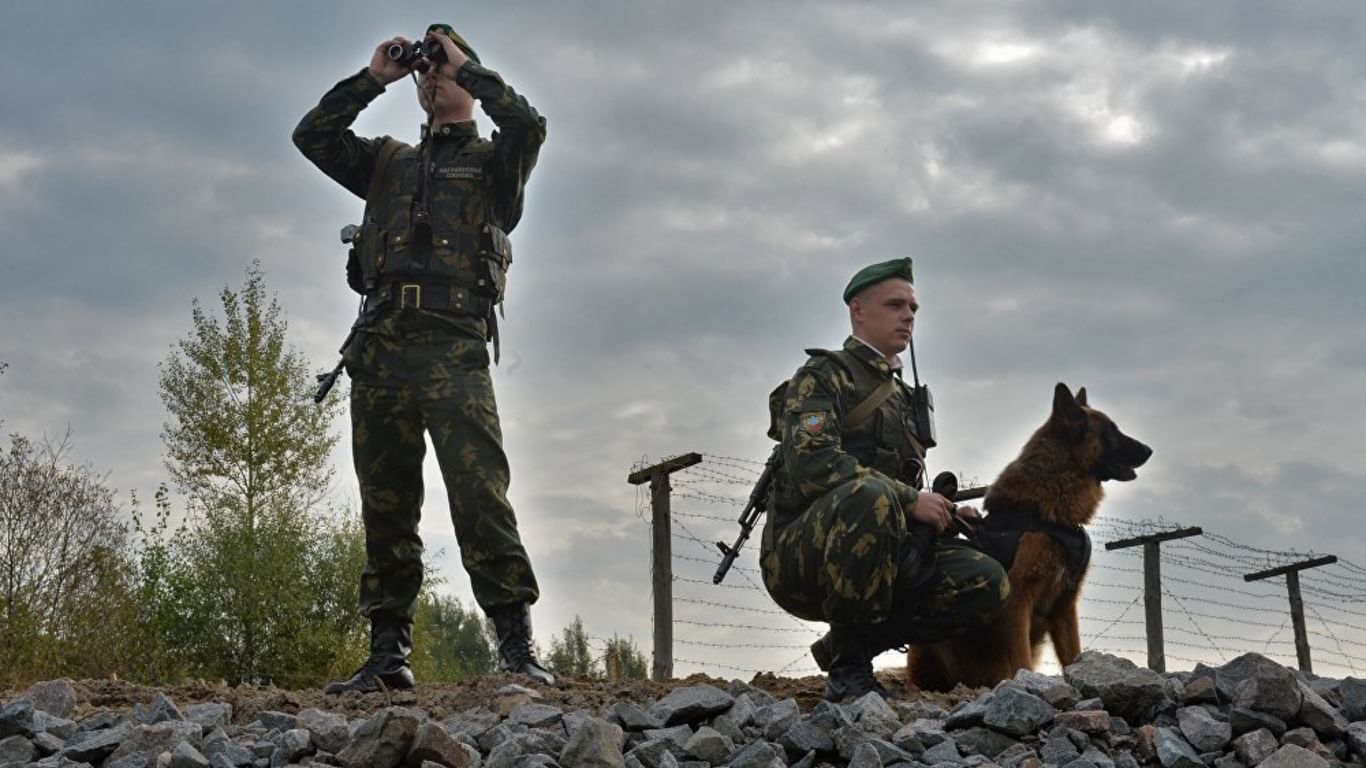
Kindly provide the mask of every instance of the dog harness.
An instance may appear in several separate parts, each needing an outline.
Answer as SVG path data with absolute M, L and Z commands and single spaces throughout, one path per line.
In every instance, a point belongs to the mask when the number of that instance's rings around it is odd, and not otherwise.
M 1032 531 L 1045 533 L 1063 548 L 1065 561 L 1065 574 L 1063 588 L 1058 599 L 1070 599 L 1079 589 L 1091 556 L 1091 542 L 1083 526 L 1068 526 L 1044 519 L 1036 504 L 993 511 L 983 519 L 968 542 L 980 551 L 998 561 L 1005 570 L 1010 571 L 1017 553 L 1021 535 Z M 1036 613 L 1043 616 L 1050 613 L 1055 605 L 1051 604 L 1036 606 Z

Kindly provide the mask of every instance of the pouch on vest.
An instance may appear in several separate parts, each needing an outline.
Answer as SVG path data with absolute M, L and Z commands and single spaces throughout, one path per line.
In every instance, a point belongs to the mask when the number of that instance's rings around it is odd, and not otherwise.
M 504 299 L 507 273 L 512 262 L 512 253 L 510 241 L 506 234 L 499 228 L 490 223 L 485 223 L 482 228 L 480 242 L 481 274 L 478 280 L 479 287 L 485 291 L 493 300 L 494 304 L 501 304 Z

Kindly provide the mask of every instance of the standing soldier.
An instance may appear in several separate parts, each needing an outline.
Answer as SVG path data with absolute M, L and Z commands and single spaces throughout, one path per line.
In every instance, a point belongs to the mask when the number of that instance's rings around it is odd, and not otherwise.
M 366 297 L 355 335 L 342 354 L 351 380 L 352 448 L 361 491 L 367 558 L 360 585 L 360 606 L 371 622 L 370 657 L 350 679 L 328 685 L 326 693 L 411 688 L 415 684 L 409 665 L 414 608 L 423 575 L 422 545 L 418 530 L 423 491 L 424 432 L 431 436 L 448 495 L 455 533 L 476 600 L 495 623 L 501 667 L 549 685 L 555 681 L 533 655 L 529 609 L 540 593 L 506 493 L 509 474 L 489 372 L 488 340 L 498 349 L 496 318 L 511 257 L 507 237 L 522 215 L 525 185 L 545 137 L 545 120 L 496 73 L 482 66 L 474 50 L 447 24 L 433 24 L 419 44 L 395 37 L 378 45 L 367 68 L 335 85 L 295 128 L 294 143 L 324 173 L 367 202 L 347 281 Z M 349 128 L 361 111 L 391 83 L 417 72 L 417 98 L 428 118 L 416 148 L 389 138 L 360 139 Z M 476 99 L 498 128 L 489 140 L 480 137 L 471 115 Z
M 812 645 L 812 655 L 828 676 L 826 698 L 836 702 L 873 691 L 887 695 L 873 674 L 872 658 L 909 642 L 931 642 L 990 622 L 1004 606 L 1009 590 L 1004 570 L 994 561 L 964 543 L 938 537 L 957 517 L 976 518 L 975 509 L 955 506 L 940 494 L 922 490 L 927 417 L 917 419 L 915 396 L 901 380 L 901 354 L 909 347 L 918 304 L 913 284 L 910 258 L 875 264 L 856 273 L 844 291 L 853 333 L 839 350 L 806 350 L 812 356 L 771 399 L 771 437 L 781 442 L 781 457 L 761 546 L 761 566 L 767 591 L 782 608 L 805 620 L 829 622 L 830 632 Z

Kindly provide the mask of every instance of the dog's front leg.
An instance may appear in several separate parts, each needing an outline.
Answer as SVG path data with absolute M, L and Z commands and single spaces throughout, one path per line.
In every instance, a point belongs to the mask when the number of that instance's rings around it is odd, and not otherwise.
M 1070 599 L 1060 600 L 1061 605 L 1056 608 L 1050 618 L 1050 635 L 1059 663 L 1064 667 L 1074 662 L 1081 652 L 1078 611 L 1079 592 L 1075 592 Z

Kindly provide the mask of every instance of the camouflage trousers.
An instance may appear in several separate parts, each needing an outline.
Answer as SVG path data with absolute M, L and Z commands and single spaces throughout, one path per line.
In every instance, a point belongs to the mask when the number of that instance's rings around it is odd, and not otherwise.
M 367 560 L 360 584 L 360 608 L 365 615 L 411 620 L 423 575 L 423 547 L 418 528 L 424 494 L 422 470 L 426 449 L 424 433 L 429 433 L 446 489 L 456 540 L 478 604 L 485 610 L 538 599 L 538 587 L 507 496 L 509 473 L 488 365 L 489 355 L 484 340 L 439 318 L 409 309 L 389 316 L 356 335 L 345 356 L 351 387 L 352 449 L 360 487 Z
M 895 492 L 885 481 L 870 476 L 839 486 L 813 502 L 806 512 L 782 527 L 773 524 L 771 516 L 763 532 L 760 561 L 766 588 L 779 606 L 800 618 L 840 625 L 866 625 L 893 622 L 901 642 L 933 642 L 988 623 L 1000 613 L 1009 594 L 1009 582 L 1000 564 L 960 540 L 935 538 L 927 528 L 909 528 Z

